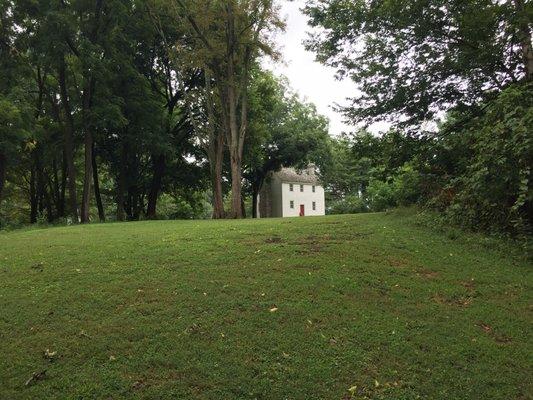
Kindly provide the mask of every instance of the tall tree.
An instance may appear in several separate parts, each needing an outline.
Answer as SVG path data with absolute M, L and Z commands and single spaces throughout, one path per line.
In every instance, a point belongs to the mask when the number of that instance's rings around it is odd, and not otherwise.
M 338 69 L 339 77 L 350 77 L 363 92 L 344 111 L 352 121 L 369 123 L 385 120 L 395 123 L 416 124 L 435 117 L 440 111 L 455 107 L 463 108 L 473 106 L 510 84 L 533 76 L 533 56 L 531 48 L 532 3 L 521 0 L 504 1 L 486 0 L 446 0 L 442 1 L 410 0 L 401 1 L 361 0 L 309 0 L 305 10 L 313 27 L 320 28 L 308 43 L 308 47 L 316 52 L 319 60 Z
M 225 135 L 225 141 L 229 150 L 231 177 L 231 218 L 243 218 L 242 197 L 242 160 L 248 125 L 248 90 L 250 79 L 250 74 L 254 61 L 262 53 L 273 54 L 265 35 L 269 30 L 282 28 L 283 24 L 279 19 L 272 0 L 235 0 L 208 2 L 200 2 L 188 0 L 170 0 L 170 7 L 174 7 L 177 18 L 185 22 L 189 28 L 186 34 L 200 64 L 199 67 L 208 69 L 215 82 L 214 89 L 218 95 L 220 107 L 221 127 Z
M 270 172 L 279 170 L 283 167 L 306 168 L 310 162 L 322 167 L 329 160 L 330 140 L 328 133 L 328 121 L 317 113 L 313 105 L 303 102 L 295 95 L 291 93 L 287 83 L 274 77 L 272 73 L 254 69 L 252 76 L 252 82 L 250 90 L 249 129 L 249 139 L 245 147 L 244 168 L 244 176 L 248 180 L 252 197 L 252 218 L 258 218 L 258 197 L 265 180 Z

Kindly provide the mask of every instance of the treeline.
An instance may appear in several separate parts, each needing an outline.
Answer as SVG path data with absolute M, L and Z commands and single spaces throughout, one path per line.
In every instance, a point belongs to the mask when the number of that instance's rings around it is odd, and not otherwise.
M 505 231 L 517 234 L 532 233 L 533 193 L 533 49 L 531 41 L 533 26 L 533 3 L 529 1 L 459 0 L 436 1 L 418 0 L 371 2 L 314 0 L 304 9 L 318 33 L 307 42 L 308 48 L 316 52 L 320 61 L 337 69 L 340 77 L 354 80 L 361 92 L 343 111 L 352 124 L 369 125 L 379 120 L 392 123 L 393 131 L 379 138 L 364 133 L 341 140 L 335 147 L 335 164 L 327 178 L 332 184 L 332 211 L 341 212 L 379 210 L 405 204 L 424 204 L 441 211 L 447 220 L 475 229 Z
M 327 149 L 327 123 L 312 107 L 288 92 L 287 85 L 259 67 L 259 57 L 277 57 L 268 40 L 268 33 L 284 28 L 270 0 L 200 2 L 192 0 L 82 0 L 26 1 L 0 0 L 0 224 L 49 221 L 134 220 L 161 217 L 199 217 L 209 212 L 214 218 L 242 218 L 248 197 L 256 197 L 267 173 L 283 165 L 302 165 L 310 160 L 319 163 Z
M 531 234 L 533 226 L 533 196 L 530 176 L 533 165 L 533 92 L 531 84 L 508 87 L 494 100 L 485 104 L 480 115 L 474 117 L 469 113 L 452 112 L 438 131 L 418 136 L 395 130 L 378 137 L 365 132 L 354 135 L 346 136 L 335 142 L 333 153 L 333 164 L 324 172 L 329 188 L 329 204 L 331 213 L 353 213 L 385 210 L 400 206 L 417 205 L 437 211 L 449 222 L 470 229 L 497 232 L 505 231 L 517 235 Z

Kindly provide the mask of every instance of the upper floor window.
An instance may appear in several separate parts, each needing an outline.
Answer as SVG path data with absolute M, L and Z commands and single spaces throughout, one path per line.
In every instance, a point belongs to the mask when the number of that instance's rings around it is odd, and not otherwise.
M 289 184 L 289 189 L 290 191 L 294 191 L 294 187 L 293 184 Z
M 300 192 L 303 192 L 304 190 L 304 185 L 300 185 Z
M 312 192 L 315 193 L 316 192 L 316 188 L 313 184 L 312 188 Z

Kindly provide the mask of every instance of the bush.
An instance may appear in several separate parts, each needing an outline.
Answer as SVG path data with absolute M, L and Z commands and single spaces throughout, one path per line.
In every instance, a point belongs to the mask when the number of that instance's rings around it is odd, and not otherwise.
M 421 182 L 422 180 L 420 172 L 416 171 L 411 164 L 406 163 L 403 167 L 401 167 L 398 175 L 393 179 L 394 196 L 398 205 L 403 206 L 409 206 L 418 203 L 422 196 L 423 196 Z
M 369 208 L 365 201 L 362 197 L 355 195 L 349 195 L 342 199 L 330 202 L 328 209 L 328 214 L 352 214 L 368 212 Z
M 455 195 L 446 211 L 449 221 L 478 230 L 505 230 L 515 234 L 531 234 L 533 190 L 532 179 L 533 153 L 533 85 L 528 86 L 512 86 L 502 92 L 497 99 L 487 105 L 486 110 L 482 116 L 473 120 L 465 131 L 455 133 L 468 137 L 473 154 L 472 158 L 468 160 L 465 172 L 451 181 L 449 187 Z
M 396 190 L 394 184 L 378 180 L 371 180 L 369 185 L 367 189 L 367 197 L 369 206 L 372 211 L 383 211 L 389 208 L 396 207 L 398 203 L 396 195 Z

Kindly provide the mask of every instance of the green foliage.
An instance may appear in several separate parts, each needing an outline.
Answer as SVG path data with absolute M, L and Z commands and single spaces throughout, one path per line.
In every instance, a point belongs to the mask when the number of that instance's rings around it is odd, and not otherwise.
M 352 214 L 368 212 L 369 208 L 366 201 L 361 197 L 357 195 L 349 195 L 340 199 L 334 199 L 336 198 L 326 200 L 328 214 Z
M 494 100 L 484 104 L 482 112 L 455 112 L 450 114 L 447 122 L 432 136 L 418 138 L 392 131 L 380 137 L 362 133 L 350 138 L 341 138 L 335 145 L 337 160 L 342 160 L 335 168 L 328 172 L 328 188 L 334 202 L 350 201 L 351 196 L 363 198 L 368 209 L 375 211 L 381 211 L 394 207 L 418 204 L 442 211 L 450 223 L 475 230 L 510 233 L 514 235 L 528 235 L 531 231 L 533 218 L 532 205 L 533 194 L 531 172 L 533 160 L 533 92 L 531 84 L 509 86 Z M 336 204 L 333 210 L 341 212 L 343 208 Z
M 302 100 L 292 92 L 286 81 L 275 77 L 272 73 L 256 69 L 253 74 L 249 97 L 249 138 L 246 144 L 244 174 L 249 183 L 254 200 L 260 190 L 268 173 L 286 167 L 304 168 L 310 163 L 316 164 L 321 171 L 327 169 L 327 165 L 331 162 L 331 141 L 328 135 L 328 121 L 322 116 L 318 114 L 315 106 Z
M 472 120 L 462 129 L 458 130 L 453 127 L 444 127 L 443 134 L 463 135 L 469 140 L 473 156 L 467 163 L 464 173 L 452 180 L 447 188 L 456 193 L 449 205 L 448 214 L 453 221 L 469 227 L 477 227 L 481 229 L 493 229 L 497 227 L 503 227 L 517 233 L 526 233 L 532 228 L 533 186 L 532 179 L 533 152 L 533 85 L 513 86 L 507 89 L 494 101 L 488 104 L 483 115 Z
M 371 180 L 367 190 L 367 196 L 369 205 L 373 211 L 383 211 L 387 209 L 392 208 L 398 205 L 398 202 L 396 197 L 395 186 L 391 183 L 378 180 L 374 179 L 375 180 Z
M 490 97 L 507 85 L 533 74 L 532 66 L 523 61 L 528 57 L 523 52 L 531 43 L 532 3 L 523 1 L 461 0 L 430 1 L 424 0 L 380 1 L 346 0 L 308 0 L 306 10 L 312 26 L 320 28 L 308 43 L 308 47 L 316 52 L 319 60 L 338 69 L 339 76 L 351 78 L 362 92 L 344 112 L 355 122 L 363 121 L 369 123 L 379 120 L 415 125 L 434 118 L 441 111 L 456 107 L 464 108 L 477 105 L 480 99 Z
M 416 204 L 419 202 L 423 194 L 422 182 L 423 178 L 418 170 L 416 170 L 412 163 L 407 163 L 399 169 L 398 174 L 394 177 L 393 184 L 395 192 L 395 197 L 399 206 L 406 206 Z

